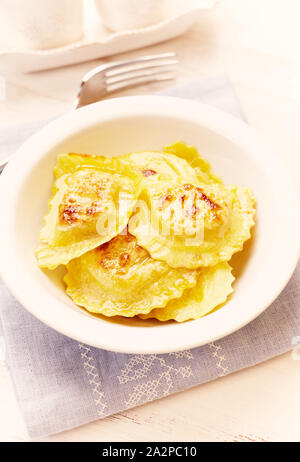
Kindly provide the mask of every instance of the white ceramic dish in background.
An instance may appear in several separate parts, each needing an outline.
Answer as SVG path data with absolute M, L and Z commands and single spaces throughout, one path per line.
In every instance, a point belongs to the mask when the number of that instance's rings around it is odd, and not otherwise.
M 102 24 L 93 2 L 89 0 L 85 3 L 85 23 L 82 40 L 63 46 L 46 50 L 17 50 L 7 49 L 0 45 L 0 72 L 33 72 L 72 64 L 109 56 L 119 53 L 140 48 L 174 38 L 182 34 L 197 21 L 203 13 L 221 0 L 169 0 L 169 7 L 165 9 L 165 17 L 157 23 L 146 27 L 121 31 L 113 33 L 105 28 Z
M 186 349 L 210 342 L 242 327 L 261 313 L 281 291 L 289 279 L 297 263 L 300 245 L 299 206 L 295 187 L 280 160 L 247 125 L 231 116 L 209 106 L 182 99 L 158 96 L 143 96 L 115 99 L 97 103 L 70 113 L 51 123 L 26 142 L 12 159 L 0 179 L 0 205 L 1 227 L 0 250 L 0 269 L 5 282 L 16 297 L 30 312 L 54 329 L 81 342 L 114 351 L 134 353 L 160 353 Z M 53 272 L 39 270 L 34 254 L 43 217 L 46 213 L 53 180 L 52 172 L 58 153 L 71 151 L 114 155 L 134 151 L 158 149 L 179 139 L 194 145 L 212 164 L 214 171 L 223 177 L 226 182 L 251 186 L 257 199 L 257 222 L 253 239 L 247 244 L 244 252 L 237 255 L 234 265 L 235 271 L 240 273 L 234 286 L 234 294 L 223 308 L 201 319 L 180 324 L 172 323 L 164 324 L 143 322 L 136 320 L 120 320 L 96 318 L 73 304 L 65 293 L 62 281 L 62 268 Z
M 83 0 L 25 0 L 0 0 L 0 47 L 26 50 L 48 49 L 56 47 L 60 47 L 78 40 L 82 39 L 83 33 Z
M 149 26 L 159 22 L 166 18 L 165 9 L 170 0 L 94 0 L 96 7 L 101 19 L 105 26 L 114 31 L 137 29 Z M 171 0 L 174 2 L 179 1 L 177 0 Z

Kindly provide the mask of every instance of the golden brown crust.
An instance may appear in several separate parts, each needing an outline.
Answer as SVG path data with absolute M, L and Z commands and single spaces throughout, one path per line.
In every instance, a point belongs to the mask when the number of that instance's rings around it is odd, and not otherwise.
M 129 270 L 131 266 L 140 262 L 144 261 L 150 257 L 149 253 L 144 249 L 138 245 L 136 239 L 130 233 L 125 235 L 119 235 L 115 237 L 110 241 L 100 246 L 96 249 L 99 254 L 99 263 L 104 270 L 117 274 L 124 274 Z
M 103 199 L 105 199 L 105 192 L 109 189 L 111 181 L 107 176 L 99 179 L 93 170 L 85 174 L 84 177 L 79 184 L 73 184 L 71 190 L 66 192 L 59 207 L 59 212 L 60 222 L 63 224 L 71 225 L 79 221 L 84 222 L 90 221 L 92 219 L 101 212 Z M 90 198 L 87 202 L 86 198 Z
M 146 169 L 142 170 L 142 174 L 145 178 L 146 177 L 152 176 L 157 174 L 158 173 L 154 170 L 150 169 Z

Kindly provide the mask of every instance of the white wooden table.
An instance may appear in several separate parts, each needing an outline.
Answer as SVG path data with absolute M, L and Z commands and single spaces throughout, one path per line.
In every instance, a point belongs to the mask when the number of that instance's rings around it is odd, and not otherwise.
M 227 73 L 233 82 L 249 123 L 283 154 L 294 178 L 299 183 L 300 161 L 300 33 L 299 24 L 300 0 L 225 0 L 220 5 L 206 15 L 189 31 L 183 36 L 165 43 L 122 55 L 122 59 L 148 53 L 174 50 L 179 54 L 181 62 L 177 83 L 212 75 Z M 209 441 L 256 441 L 300 440 L 300 363 L 289 353 L 252 368 L 228 376 L 190 390 L 46 439 L 48 441 Z M 30 75 L 6 75 L 6 99 L 0 102 L 0 124 L 16 124 L 31 120 L 50 117 L 68 110 L 76 92 L 81 76 L 98 62 L 90 62 L 66 68 Z M 0 357 L 0 441 L 27 441 L 29 438 L 17 404 L 12 385 L 6 366 Z M 155 84 L 142 87 L 121 94 L 141 94 L 159 90 L 164 86 Z

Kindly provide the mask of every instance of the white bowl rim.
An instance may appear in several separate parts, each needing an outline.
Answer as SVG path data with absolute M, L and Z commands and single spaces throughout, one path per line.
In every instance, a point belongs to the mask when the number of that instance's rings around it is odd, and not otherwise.
M 299 210 L 297 190 L 281 159 L 247 124 L 224 112 L 206 104 L 174 97 L 152 96 L 131 96 L 99 102 L 66 114 L 48 124 L 26 142 L 11 159 L 1 176 L 0 183 L 0 206 L 2 222 L 0 249 L 0 273 L 9 289 L 25 308 L 44 323 L 61 333 L 78 341 L 96 347 L 118 352 L 140 354 L 173 352 L 197 347 L 214 341 L 228 335 L 246 325 L 264 311 L 276 298 L 288 282 L 297 264 L 300 252 L 300 222 L 299 215 L 293 211 Z M 287 205 L 279 191 L 276 197 L 282 207 L 282 219 L 277 223 L 284 235 L 284 244 L 276 249 L 276 258 L 271 259 L 270 265 L 280 262 L 280 270 L 275 273 L 272 281 L 266 281 L 263 285 L 258 281 L 256 294 L 251 293 L 251 299 L 256 307 L 249 312 L 245 307 L 237 313 L 233 309 L 231 313 L 220 310 L 196 321 L 172 325 L 172 329 L 164 329 L 158 340 L 153 334 L 156 328 L 131 327 L 108 322 L 103 324 L 104 328 L 91 317 L 84 316 L 76 310 L 61 310 L 62 303 L 57 301 L 53 305 L 53 297 L 32 282 L 20 264 L 16 264 L 18 257 L 11 227 L 18 198 L 18 191 L 33 167 L 53 145 L 53 139 L 56 144 L 78 131 L 114 118 L 136 116 L 140 114 L 150 116 L 180 117 L 187 121 L 195 122 L 226 137 L 241 146 L 251 146 L 251 152 L 255 159 L 267 167 L 272 165 L 272 175 L 274 182 L 278 182 L 289 200 Z M 41 300 L 51 306 L 51 316 L 40 309 Z M 216 313 L 219 321 L 217 326 L 214 322 Z M 124 329 L 128 329 L 128 335 L 124 334 Z M 258 157 L 262 150 L 265 155 Z M 247 308 L 247 296 L 244 302 Z

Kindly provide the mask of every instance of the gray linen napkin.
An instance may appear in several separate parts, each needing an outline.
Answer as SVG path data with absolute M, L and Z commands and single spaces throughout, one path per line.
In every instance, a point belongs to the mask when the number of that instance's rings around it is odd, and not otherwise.
M 0 281 L 0 304 L 7 363 L 14 383 L 16 394 L 31 436 L 35 438 L 62 431 L 203 383 L 253 365 L 290 350 L 300 335 L 300 264 L 288 285 L 274 303 L 258 318 L 242 329 L 223 339 L 192 350 L 161 355 L 131 355 L 109 352 L 81 344 L 54 331 L 29 314 L 12 296 Z M 241 111 L 230 82 L 223 77 L 194 82 L 162 93 L 207 102 L 242 118 Z M 0 158 L 12 152 L 31 134 L 45 122 L 8 130 L 0 129 Z M 3 341 L 0 336 L 0 346 Z

